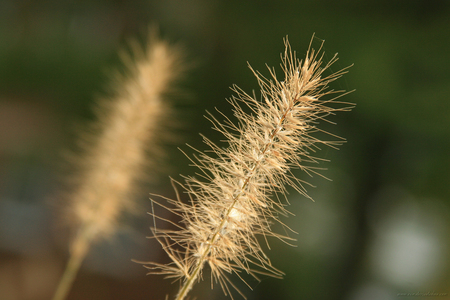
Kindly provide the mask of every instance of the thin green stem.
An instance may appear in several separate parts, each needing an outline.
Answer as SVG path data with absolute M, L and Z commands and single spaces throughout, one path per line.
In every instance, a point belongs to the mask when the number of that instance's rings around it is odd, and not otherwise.
M 187 293 L 191 290 L 201 269 L 203 268 L 203 264 L 205 260 L 205 256 L 209 253 L 209 248 L 208 251 L 206 251 L 204 256 L 199 260 L 199 262 L 193 272 L 192 276 L 190 276 L 188 280 L 186 280 L 182 287 L 177 295 L 176 300 L 182 300 L 186 297 Z
M 89 248 L 91 238 L 87 234 L 83 234 L 81 231 L 75 240 L 72 249 L 73 250 L 70 257 L 52 300 L 65 300 L 73 284 L 75 278 L 80 268 L 81 264 L 85 257 Z

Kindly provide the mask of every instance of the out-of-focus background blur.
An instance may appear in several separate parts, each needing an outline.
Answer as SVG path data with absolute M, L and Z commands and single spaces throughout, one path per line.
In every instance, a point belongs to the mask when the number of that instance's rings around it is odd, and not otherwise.
M 170 157 L 167 170 L 160 172 L 157 183 L 148 184 L 140 197 L 142 212 L 135 218 L 127 217 L 114 239 L 96 245 L 83 265 L 68 299 L 161 299 L 178 286 L 157 276 L 145 276 L 146 270 L 130 259 L 165 261 L 162 252 L 149 239 L 151 222 L 148 193 L 152 192 L 174 197 L 168 177 L 194 173 L 188 161 L 176 148 L 187 150 L 185 142 L 204 150 L 199 131 L 216 141 L 220 139 L 203 116 L 205 110 L 214 111 L 215 106 L 230 116 L 230 108 L 225 99 L 233 95 L 228 87 L 235 83 L 248 92 L 258 88 L 254 77 L 247 67 L 247 62 L 266 75 L 265 64 L 278 67 L 283 49 L 283 38 L 287 36 L 300 57 L 304 55 L 314 32 L 313 47 L 320 45 L 319 38 L 325 40 L 326 60 L 339 51 L 340 60 L 333 66 L 334 71 L 354 63 L 348 74 L 333 85 L 335 89 L 356 90 L 344 99 L 357 104 L 354 110 L 330 118 L 338 126 L 323 124 L 325 129 L 348 139 L 340 151 L 325 148 L 317 155 L 331 160 L 323 174 L 333 180 L 296 174 L 318 187 L 308 189 L 315 203 L 294 193 L 290 194 L 291 210 L 296 216 L 282 220 L 297 232 L 297 247 L 290 247 L 273 240 L 269 254 L 274 265 L 286 273 L 285 280 L 263 278 L 261 283 L 249 280 L 254 292 L 235 280 L 249 299 L 337 299 L 355 300 L 425 299 L 427 293 L 435 299 L 449 299 L 450 287 L 449 211 L 450 207 L 450 2 L 445 0 L 375 1 L 246 1 L 228 0 L 112 1 L 0 0 L 0 300 L 37 300 L 50 299 L 67 259 L 67 230 L 57 222 L 58 206 L 64 205 L 55 200 L 65 176 L 64 152 L 73 149 L 76 128 L 93 119 L 92 105 L 97 96 L 104 93 L 110 70 L 122 68 L 117 53 L 132 38 L 141 39 L 149 24 L 157 24 L 163 38 L 182 44 L 193 68 L 181 84 L 185 92 L 174 104 L 184 125 L 177 141 L 166 147 Z M 211 292 L 208 281 L 195 287 L 191 295 L 201 299 L 226 299 L 218 286 Z

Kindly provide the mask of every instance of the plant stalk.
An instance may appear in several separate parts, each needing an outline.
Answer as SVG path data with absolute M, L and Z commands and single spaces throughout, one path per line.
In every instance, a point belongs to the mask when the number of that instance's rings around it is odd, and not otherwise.
M 52 299 L 53 300 L 65 300 L 73 284 L 75 278 L 80 268 L 81 264 L 85 257 L 88 251 L 90 243 L 92 239 L 84 232 L 80 232 L 74 242 L 69 260 L 67 264 L 61 279 L 59 283 L 56 291 Z

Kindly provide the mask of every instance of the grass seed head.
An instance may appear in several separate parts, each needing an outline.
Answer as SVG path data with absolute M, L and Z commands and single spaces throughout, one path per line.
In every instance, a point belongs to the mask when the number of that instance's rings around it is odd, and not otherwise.
M 229 101 L 233 108 L 237 122 L 233 123 L 224 115 L 226 121 L 220 122 L 211 114 L 207 115 L 215 129 L 223 134 L 227 141 L 227 147 L 221 148 L 205 137 L 204 142 L 209 146 L 214 154 L 201 153 L 190 160 L 201 170 L 201 176 L 187 176 L 184 183 L 176 183 L 191 199 L 188 204 L 182 202 L 180 198 L 169 201 L 176 207 L 167 208 L 181 217 L 183 226 L 177 226 L 176 230 L 153 228 L 154 236 L 174 262 L 167 265 L 148 263 L 148 267 L 160 269 L 161 273 L 181 280 L 181 287 L 176 299 L 183 299 L 196 281 L 202 278 L 202 271 L 205 264 L 210 265 L 212 281 L 218 282 L 226 294 L 230 294 L 229 285 L 234 286 L 227 276 L 232 273 L 239 275 L 243 271 L 258 279 L 258 273 L 280 278 L 284 273 L 273 267 L 256 236 L 273 237 L 289 243 L 293 238 L 273 232 L 272 227 L 275 222 L 287 228 L 279 219 L 280 214 L 284 215 L 289 213 L 286 209 L 286 185 L 291 186 L 300 193 L 306 196 L 305 182 L 295 177 L 291 170 L 297 167 L 309 175 L 318 174 L 317 165 L 321 160 L 313 155 L 320 145 L 335 146 L 344 142 L 339 138 L 335 141 L 324 141 L 314 137 L 314 132 L 321 131 L 316 125 L 335 112 L 350 110 L 350 104 L 334 109 L 333 104 L 345 92 L 330 90 L 328 84 L 348 72 L 346 68 L 330 75 L 324 74 L 336 60 L 336 55 L 326 65 L 323 61 L 322 44 L 317 52 L 310 46 L 304 59 L 299 61 L 286 38 L 281 67 L 284 74 L 282 82 L 277 78 L 274 69 L 269 68 L 269 79 L 250 67 L 257 80 L 260 88 L 261 100 L 234 86 L 235 95 Z M 244 112 L 243 105 L 250 108 L 251 113 Z

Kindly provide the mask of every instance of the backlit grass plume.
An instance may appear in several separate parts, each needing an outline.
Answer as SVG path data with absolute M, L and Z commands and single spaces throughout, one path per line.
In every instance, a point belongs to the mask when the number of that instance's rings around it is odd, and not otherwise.
M 292 174 L 291 169 L 299 168 L 309 175 L 317 174 L 319 159 L 313 155 L 320 144 L 333 147 L 342 143 L 342 139 L 334 136 L 334 141 L 323 141 L 312 135 L 323 131 L 316 126 L 334 112 L 351 110 L 351 105 L 336 100 L 345 92 L 329 90 L 328 84 L 347 72 L 347 67 L 330 75 L 324 74 L 338 58 L 335 54 L 327 64 L 323 62 L 322 44 L 317 52 L 310 46 L 303 60 L 299 60 L 286 39 L 281 66 L 285 77 L 281 82 L 277 77 L 274 69 L 269 68 L 270 78 L 266 78 L 252 69 L 260 87 L 261 99 L 246 93 L 237 87 L 233 87 L 235 94 L 229 101 L 233 107 L 237 123 L 233 123 L 227 116 L 221 113 L 222 122 L 209 113 L 207 117 L 213 123 L 214 129 L 224 135 L 227 146 L 222 148 L 203 136 L 204 141 L 210 148 L 209 153 L 197 151 L 191 158 L 192 163 L 201 171 L 194 176 L 185 177 L 185 184 L 175 182 L 189 197 L 190 201 L 184 204 L 178 196 L 175 200 L 167 199 L 170 205 L 153 202 L 169 210 L 182 219 L 178 224 L 159 217 L 152 212 L 153 218 L 170 222 L 176 229 L 168 229 L 152 228 L 154 238 L 160 243 L 172 262 L 168 264 L 146 263 L 152 274 L 162 274 L 169 278 L 179 279 L 181 284 L 176 300 L 184 299 L 195 283 L 202 279 L 204 266 L 208 264 L 211 271 L 211 284 L 218 283 L 226 294 L 230 294 L 230 286 L 236 288 L 227 276 L 233 273 L 239 276 L 243 271 L 258 279 L 259 273 L 279 277 L 284 274 L 274 267 L 262 248 L 256 236 L 273 237 L 288 242 L 291 238 L 272 232 L 273 223 L 281 223 L 279 215 L 287 214 L 286 184 L 291 186 L 300 193 L 308 197 L 304 186 L 305 182 Z M 249 114 L 242 109 L 242 105 L 248 106 Z
M 76 233 L 70 247 L 70 259 L 57 291 L 53 299 L 64 299 L 80 266 L 92 242 L 110 237 L 116 230 L 119 217 L 125 212 L 135 209 L 134 199 L 137 180 L 156 171 L 144 167 L 153 167 L 163 152 L 160 141 L 167 125 L 167 120 L 171 120 L 171 110 L 166 98 L 168 92 L 172 91 L 174 80 L 178 79 L 185 69 L 181 61 L 181 52 L 153 36 L 144 50 L 137 42 L 131 44 L 131 55 L 123 53 L 122 59 L 127 70 L 126 74 L 116 74 L 112 85 L 114 97 L 102 100 L 96 111 L 98 119 L 81 138 L 83 153 L 74 159 L 79 171 L 73 179 L 75 188 L 70 195 L 65 217 L 71 221 Z

